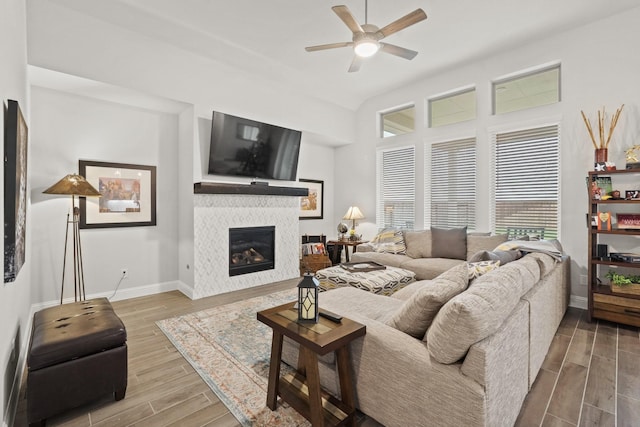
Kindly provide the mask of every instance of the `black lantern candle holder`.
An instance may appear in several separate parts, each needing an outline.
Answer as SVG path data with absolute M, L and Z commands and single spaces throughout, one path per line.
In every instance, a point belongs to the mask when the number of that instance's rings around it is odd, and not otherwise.
M 298 322 L 307 323 L 317 323 L 319 319 L 318 297 L 319 291 L 319 282 L 312 274 L 306 273 L 298 285 Z

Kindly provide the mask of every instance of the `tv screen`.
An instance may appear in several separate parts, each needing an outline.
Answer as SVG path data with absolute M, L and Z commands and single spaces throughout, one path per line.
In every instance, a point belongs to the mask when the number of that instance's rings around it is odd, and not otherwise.
M 296 181 L 296 176 L 301 136 L 301 132 L 213 111 L 208 171 L 210 175 L 242 176 L 263 179 Z

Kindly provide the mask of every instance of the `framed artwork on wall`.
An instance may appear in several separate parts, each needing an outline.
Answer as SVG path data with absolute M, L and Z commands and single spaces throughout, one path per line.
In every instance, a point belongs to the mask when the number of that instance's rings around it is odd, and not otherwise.
M 79 160 L 79 174 L 85 177 L 85 179 L 101 193 L 101 197 L 88 199 L 84 197 L 80 197 L 80 229 L 120 227 L 156 226 L 156 167 L 121 163 L 114 163 Z
M 324 181 L 305 179 L 300 178 L 299 181 L 304 184 L 304 186 L 308 188 L 309 192 L 308 196 L 304 196 L 300 198 L 300 213 L 299 220 L 318 219 L 323 219 L 323 191 Z
M 18 102 L 13 100 L 8 100 L 4 113 L 4 150 L 5 154 L 4 159 L 4 282 L 14 282 L 25 261 L 26 245 L 27 182 L 27 155 L 28 129 Z

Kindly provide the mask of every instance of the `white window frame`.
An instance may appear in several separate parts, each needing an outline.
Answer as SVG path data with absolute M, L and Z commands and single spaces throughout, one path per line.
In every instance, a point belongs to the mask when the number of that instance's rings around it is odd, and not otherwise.
M 469 230 L 475 230 L 477 218 L 477 202 L 476 198 L 477 180 L 477 168 L 478 148 L 476 135 L 447 139 L 443 141 L 433 142 L 425 147 L 425 176 L 425 192 L 424 221 L 425 227 L 433 227 L 431 226 L 443 227 L 443 224 L 434 224 L 432 202 L 434 195 L 433 187 L 434 185 L 434 178 L 440 171 L 434 163 L 433 151 L 434 147 L 448 145 L 456 145 L 460 148 L 465 145 L 469 148 L 473 144 L 473 159 L 471 159 L 472 165 L 472 171 L 461 176 L 450 176 L 454 179 L 457 178 L 468 179 L 470 174 L 473 175 L 472 182 L 466 181 L 470 186 L 467 193 L 473 200 L 473 214 L 470 221 L 449 221 L 450 227 L 458 227 L 467 226 Z M 460 196 L 460 189 L 451 188 L 453 199 L 458 199 Z
M 376 153 L 376 222 L 379 229 L 391 227 L 400 228 L 414 228 L 416 219 L 416 145 L 405 145 L 397 147 L 378 149 Z M 406 194 L 413 204 L 411 211 L 412 218 L 403 216 L 401 218 L 405 219 L 405 224 L 398 226 L 393 226 L 397 219 L 391 219 L 391 221 L 387 221 L 388 217 L 394 213 L 385 211 L 386 200 L 383 194 L 385 179 L 383 168 L 384 164 L 384 158 L 387 153 L 400 152 L 406 150 L 411 151 L 412 155 L 410 162 L 407 166 L 407 170 L 410 176 L 408 177 L 399 173 L 397 176 L 388 178 L 406 179 L 412 184 L 405 187 Z M 406 223 L 411 221 L 411 225 Z
M 550 158 L 545 160 L 541 160 L 539 166 L 535 166 L 543 173 L 545 167 L 556 168 L 557 172 L 556 193 L 557 225 L 557 239 L 561 239 L 561 220 L 560 215 L 561 211 L 561 161 L 560 156 L 561 152 L 560 148 L 561 140 L 561 118 L 553 118 L 555 119 L 536 122 L 532 122 L 519 126 L 496 128 L 490 130 L 491 151 L 491 171 L 492 175 L 491 184 L 491 203 L 490 212 L 491 228 L 494 233 L 499 233 L 503 230 L 496 230 L 497 215 L 496 211 L 497 185 L 497 142 L 499 134 L 505 134 L 521 132 L 555 126 L 557 129 L 557 143 L 555 155 L 555 159 Z M 520 227 L 537 226 L 532 223 L 521 224 L 513 224 Z M 545 235 L 545 240 L 549 235 L 548 231 Z

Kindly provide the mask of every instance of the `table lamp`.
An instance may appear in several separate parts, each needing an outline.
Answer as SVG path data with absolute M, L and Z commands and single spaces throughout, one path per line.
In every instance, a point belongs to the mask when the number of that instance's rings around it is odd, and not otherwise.
M 344 215 L 343 219 L 348 220 L 352 220 L 352 226 L 350 234 L 355 234 L 356 220 L 359 219 L 363 219 L 364 217 L 363 213 L 360 210 L 357 206 L 350 206 L 346 214 Z
M 69 174 L 49 188 L 42 192 L 45 194 L 62 195 L 71 195 L 73 219 L 69 220 L 69 213 L 67 213 L 67 221 L 65 237 L 60 303 L 63 304 L 63 297 L 65 276 L 69 229 L 69 224 L 72 224 L 73 232 L 74 288 L 75 301 L 81 301 L 85 300 L 85 292 L 81 246 L 79 229 L 80 213 L 79 207 L 75 207 L 75 202 L 76 196 L 101 196 L 100 192 L 93 187 L 84 177 L 76 174 Z

